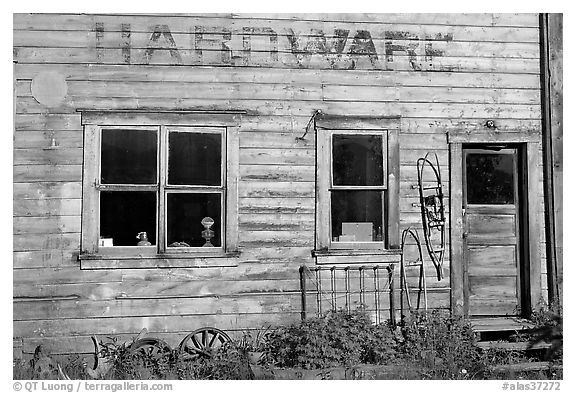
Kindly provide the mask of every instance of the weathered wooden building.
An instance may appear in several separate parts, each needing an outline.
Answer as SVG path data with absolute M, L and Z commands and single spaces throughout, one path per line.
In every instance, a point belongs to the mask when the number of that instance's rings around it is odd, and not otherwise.
M 400 263 L 401 232 L 409 226 L 421 229 L 416 160 L 431 151 L 439 157 L 447 211 L 447 252 L 440 281 L 426 256 L 429 308 L 446 308 L 473 317 L 529 314 L 541 300 L 561 298 L 562 52 L 561 15 L 515 14 L 132 15 L 14 14 L 14 344 L 26 354 L 41 342 L 62 353 L 91 351 L 90 334 L 133 336 L 143 328 L 173 344 L 198 327 L 213 325 L 229 332 L 298 320 L 304 308 L 299 268 L 304 265 L 307 311 L 314 313 L 320 307 L 357 305 L 364 294 L 367 309 L 390 309 L 387 283 L 376 294 L 378 268 Z M 352 267 L 348 270 L 328 270 L 318 277 L 312 270 L 316 267 Z

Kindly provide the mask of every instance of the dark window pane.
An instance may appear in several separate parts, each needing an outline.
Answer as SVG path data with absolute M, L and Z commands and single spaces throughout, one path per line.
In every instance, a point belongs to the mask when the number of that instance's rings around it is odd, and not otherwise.
M 382 137 L 374 135 L 333 135 L 333 177 L 334 185 L 343 185 L 366 186 L 383 185 L 384 178 L 383 173 L 383 164 Z
M 168 247 L 201 247 L 207 242 L 202 236 L 202 232 L 205 228 L 201 222 L 205 217 L 209 217 L 215 222 L 209 229 L 213 231 L 213 237 L 210 241 L 213 246 L 220 247 L 222 234 L 221 215 L 221 193 L 169 193 L 167 196 L 167 243 Z
M 383 191 L 331 191 L 332 241 L 383 241 L 385 228 L 383 226 L 382 197 Z
M 222 135 L 217 133 L 170 132 L 169 137 L 169 162 L 168 183 L 174 185 L 204 185 L 217 186 L 221 185 L 221 163 L 222 159 L 221 152 Z
M 157 131 L 127 129 L 102 129 L 101 154 L 101 184 L 155 184 L 157 181 Z
M 466 158 L 467 204 L 514 204 L 514 157 L 510 154 L 484 154 L 468 153 Z
M 137 238 L 140 232 L 146 232 L 148 240 L 153 246 L 156 242 L 156 192 L 100 192 L 100 238 L 112 239 L 113 246 L 137 246 L 140 239 Z

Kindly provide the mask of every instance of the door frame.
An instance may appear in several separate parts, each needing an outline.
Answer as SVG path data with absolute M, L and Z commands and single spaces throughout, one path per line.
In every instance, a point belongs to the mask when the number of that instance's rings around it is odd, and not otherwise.
M 465 281 L 464 261 L 465 255 L 463 233 L 464 235 L 463 206 L 463 145 L 480 144 L 486 145 L 493 144 L 517 144 L 521 158 L 518 162 L 523 184 L 525 184 L 524 200 L 520 212 L 520 218 L 524 225 L 524 229 L 520 234 L 525 245 L 525 278 L 528 289 L 522 294 L 527 298 L 522 301 L 523 313 L 529 314 L 537 309 L 542 297 L 541 279 L 540 252 L 540 214 L 528 214 L 529 211 L 539 211 L 539 202 L 538 191 L 540 185 L 538 171 L 540 134 L 532 132 L 494 132 L 483 130 L 478 130 L 474 133 L 463 131 L 448 132 L 449 154 L 450 189 L 450 250 L 451 312 L 458 315 L 467 315 L 465 293 L 464 289 Z
M 515 252 L 516 282 L 515 286 L 517 303 L 517 315 L 525 316 L 525 310 L 530 308 L 527 304 L 529 284 L 526 279 L 529 273 L 523 256 L 527 255 L 526 242 L 524 202 L 526 198 L 526 190 L 519 185 L 523 182 L 524 160 L 524 146 L 517 144 L 463 144 L 462 170 L 463 176 L 462 188 L 463 202 L 463 225 L 465 234 L 470 230 L 467 225 L 468 214 L 478 215 L 489 210 L 493 214 L 498 214 L 514 212 Z M 466 162 L 468 154 L 497 154 L 511 156 L 513 161 L 513 168 L 512 173 L 513 181 L 514 204 L 496 205 L 497 206 L 480 204 L 480 206 L 469 205 L 467 201 L 467 175 Z M 464 251 L 463 256 L 463 274 L 464 308 L 466 315 L 471 316 L 470 303 L 470 262 L 469 258 L 470 246 L 468 236 L 463 236 Z M 491 149 L 490 146 L 501 147 L 498 149 Z M 477 241 L 473 244 L 478 247 Z

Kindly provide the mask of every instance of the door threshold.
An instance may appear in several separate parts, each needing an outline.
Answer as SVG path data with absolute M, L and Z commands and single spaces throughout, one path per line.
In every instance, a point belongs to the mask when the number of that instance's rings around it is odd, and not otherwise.
M 501 316 L 495 317 L 491 316 L 489 317 L 469 317 L 469 321 L 471 324 L 474 331 L 479 333 L 486 332 L 494 332 L 517 331 L 533 329 L 536 325 L 527 319 L 517 316 Z

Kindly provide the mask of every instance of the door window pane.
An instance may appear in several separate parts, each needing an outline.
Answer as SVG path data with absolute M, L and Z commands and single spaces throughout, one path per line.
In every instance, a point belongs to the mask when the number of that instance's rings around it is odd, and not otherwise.
M 157 182 L 157 132 L 149 130 L 123 129 L 102 129 L 101 145 L 101 184 L 153 184 Z
M 169 137 L 168 183 L 172 185 L 196 185 L 221 186 L 222 134 L 218 133 L 174 132 L 170 132 Z
M 221 247 L 221 193 L 169 193 L 167 196 L 167 247 L 202 247 L 207 243 L 206 239 L 201 235 L 205 228 L 201 221 L 206 217 L 210 217 L 214 221 L 213 225 L 208 228 L 213 232 L 213 236 L 210 240 L 211 244 L 216 247 Z
M 384 184 L 383 167 L 382 136 L 377 135 L 333 135 L 333 177 L 334 185 L 367 186 L 380 186 Z
M 383 191 L 331 191 L 332 242 L 344 241 L 351 242 L 374 241 L 382 241 L 384 237 L 382 221 L 383 216 L 382 207 Z
M 468 153 L 466 156 L 466 162 L 467 204 L 514 204 L 514 156 L 511 154 L 498 154 Z
M 104 246 L 137 246 L 141 238 L 137 235 L 142 232 L 146 232 L 148 240 L 153 246 L 156 242 L 156 192 L 143 192 L 139 191 L 129 192 L 121 191 L 123 192 L 100 192 L 100 237 L 105 240 Z

